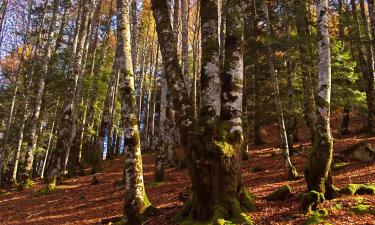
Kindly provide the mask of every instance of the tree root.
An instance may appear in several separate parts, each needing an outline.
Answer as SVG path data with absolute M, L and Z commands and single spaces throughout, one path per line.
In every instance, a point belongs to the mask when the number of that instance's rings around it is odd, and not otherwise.
M 179 224 L 184 225 L 233 225 L 238 224 L 249 225 L 253 223 L 249 216 L 247 216 L 243 211 L 252 211 L 256 209 L 252 203 L 255 197 L 243 186 L 238 193 L 238 198 L 228 198 L 219 202 L 213 206 L 213 215 L 211 219 L 207 221 L 199 221 L 192 219 L 190 213 L 193 206 L 193 202 L 191 198 L 185 203 L 182 209 L 178 215 L 173 219 L 179 222 Z
M 316 191 L 310 191 L 310 192 L 303 194 L 301 200 L 302 209 L 306 212 L 309 213 L 316 210 L 319 204 L 324 202 L 325 200 L 324 194 Z

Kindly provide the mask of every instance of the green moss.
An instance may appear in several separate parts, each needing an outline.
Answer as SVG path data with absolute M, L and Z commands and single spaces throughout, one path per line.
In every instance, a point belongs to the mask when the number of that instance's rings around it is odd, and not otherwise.
M 164 185 L 164 182 L 152 181 L 148 183 L 147 182 L 147 186 L 150 188 L 160 187 L 160 186 Z
M 22 185 L 23 188 L 29 188 L 33 186 L 33 182 L 30 178 L 26 178 L 23 182 Z
M 291 180 L 295 180 L 299 179 L 300 176 L 299 175 L 297 171 L 294 166 L 291 166 L 291 168 L 289 168 L 288 173 L 288 179 Z
M 253 223 L 250 217 L 245 214 L 242 210 L 241 205 L 237 198 L 229 199 L 231 198 L 225 200 L 219 204 L 214 205 L 213 208 L 214 212 L 211 220 L 207 221 L 197 221 L 192 219 L 191 216 L 183 217 L 183 219 L 179 221 L 179 225 L 234 225 L 239 224 L 248 225 L 252 225 Z M 242 195 L 250 196 L 249 192 L 246 194 L 242 193 Z M 191 206 L 187 207 L 183 207 L 189 210 L 190 212 Z M 187 214 L 187 212 L 184 213 Z
M 344 188 L 340 190 L 340 193 L 349 195 L 360 194 L 358 195 L 367 194 L 375 194 L 375 187 L 374 185 L 360 184 L 350 184 Z
M 250 193 L 246 187 L 242 187 L 240 195 L 240 201 L 241 207 L 243 210 L 254 211 L 256 210 L 256 208 L 253 203 L 256 198 L 253 194 Z
M 360 215 L 371 214 L 375 215 L 375 210 L 372 206 L 371 204 L 359 204 L 355 206 L 350 209 L 350 211 L 356 214 Z
M 334 171 L 337 171 L 342 169 L 346 167 L 351 163 L 348 162 L 337 162 L 339 163 L 334 163 L 332 167 L 333 172 Z
M 259 166 L 261 165 L 256 165 L 256 166 L 250 169 L 250 170 L 252 173 L 256 173 L 260 172 L 264 170 L 263 167 Z
M 234 155 L 236 151 L 235 150 L 232 146 L 232 145 L 225 141 L 214 141 L 214 143 L 215 149 L 216 149 L 223 155 L 229 158 L 230 158 Z
M 317 205 L 325 201 L 324 194 L 314 191 L 310 191 L 310 192 L 303 194 L 301 198 L 301 204 L 302 208 L 304 211 L 309 213 L 316 209 Z
M 292 192 L 292 188 L 288 185 L 284 185 L 276 190 L 266 197 L 266 200 L 271 201 L 281 201 L 286 199 L 290 196 Z
M 39 195 L 46 195 L 50 194 L 56 190 L 56 179 L 55 177 L 52 181 L 47 184 L 47 186 L 41 189 L 36 193 Z
M 331 211 L 337 211 L 342 209 L 342 204 L 340 203 L 336 203 L 331 207 Z
M 309 215 L 309 217 L 304 223 L 304 225 L 316 224 L 320 224 L 325 221 L 324 216 L 325 218 L 328 214 L 328 211 L 325 209 L 319 209 L 321 210 L 311 212 Z

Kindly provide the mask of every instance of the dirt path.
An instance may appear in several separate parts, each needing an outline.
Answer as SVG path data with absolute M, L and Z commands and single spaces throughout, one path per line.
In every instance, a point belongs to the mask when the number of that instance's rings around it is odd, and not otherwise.
M 0 195 L 0 224 L 92 224 L 99 223 L 103 219 L 122 215 L 123 193 L 121 188 L 114 185 L 116 180 L 121 179 L 122 171 L 122 160 L 118 159 L 111 162 L 104 162 L 102 167 L 104 169 L 97 177 L 99 181 L 99 185 L 91 185 L 92 175 L 84 176 L 64 180 L 62 185 L 53 193 L 46 195 L 36 194 L 43 186 L 42 182 L 37 182 L 32 189 L 19 192 L 15 191 Z M 251 159 L 243 164 L 243 177 L 244 183 L 257 198 L 255 204 L 257 211 L 249 213 L 255 224 L 303 224 L 306 218 L 299 209 L 298 197 L 305 189 L 304 179 L 287 182 L 281 155 L 271 156 L 274 144 L 266 144 L 251 151 Z M 167 169 L 167 180 L 162 183 L 153 183 L 154 161 L 154 154 L 144 154 L 144 168 L 147 193 L 152 203 L 160 209 L 160 215 L 150 220 L 147 224 L 174 224 L 169 220 L 181 208 L 182 204 L 178 199 L 179 192 L 189 185 L 189 179 L 186 170 Z M 375 206 L 375 196 L 363 195 L 365 196 L 342 197 L 335 200 L 326 202 L 323 206 L 329 211 L 329 215 L 325 219 L 325 224 L 375 224 L 375 216 L 370 214 L 360 215 L 354 214 L 350 209 L 360 201 L 364 201 L 368 204 Z M 375 164 L 354 162 L 347 167 L 335 173 L 335 182 L 338 187 L 342 187 L 348 183 L 375 183 Z M 284 202 L 268 202 L 263 198 L 278 187 L 288 183 L 293 189 L 293 196 Z M 364 140 L 368 140 L 375 145 L 375 138 L 369 139 L 351 136 L 345 139 L 336 139 L 335 144 L 335 151 L 339 151 L 347 146 Z M 298 169 L 299 173 L 303 174 L 303 166 L 309 147 L 305 145 L 302 152 L 292 158 Z M 264 170 L 253 174 L 250 169 L 259 166 Z M 339 205 L 341 209 L 335 210 Z

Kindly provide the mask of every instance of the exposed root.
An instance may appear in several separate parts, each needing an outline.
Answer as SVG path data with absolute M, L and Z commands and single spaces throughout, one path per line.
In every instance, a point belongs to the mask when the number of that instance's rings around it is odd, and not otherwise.
M 316 191 L 310 191 L 310 192 L 303 194 L 301 200 L 302 209 L 306 212 L 309 213 L 316 210 L 318 205 L 321 203 L 323 203 L 325 200 L 324 194 Z

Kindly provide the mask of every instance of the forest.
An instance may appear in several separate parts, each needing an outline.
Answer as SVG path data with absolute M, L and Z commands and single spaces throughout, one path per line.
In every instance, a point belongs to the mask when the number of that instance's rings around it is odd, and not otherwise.
M 81 0 L 0 0 L 0 224 L 9 225 L 41 224 L 196 225 L 257 225 L 296 224 L 375 225 L 375 0 Z

